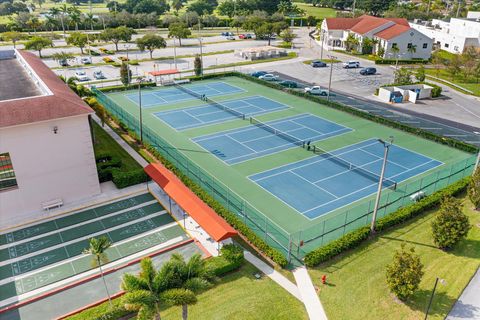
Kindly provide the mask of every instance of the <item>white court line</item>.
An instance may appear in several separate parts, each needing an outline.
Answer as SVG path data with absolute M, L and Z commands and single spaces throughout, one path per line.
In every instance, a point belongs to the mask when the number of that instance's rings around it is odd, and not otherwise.
M 0 249 L 8 248 L 28 242 L 32 241 L 48 236 L 81 226 L 106 218 L 125 213 L 125 212 L 138 209 L 151 204 L 158 203 L 155 199 L 142 203 L 135 206 L 124 209 L 102 216 L 98 216 L 95 218 L 84 221 L 71 225 L 59 228 L 56 222 L 57 219 L 54 219 L 57 229 L 46 233 L 43 233 L 33 237 L 27 238 L 14 242 L 4 245 L 0 246 Z M 87 210 L 82 210 L 74 214 L 80 214 Z
M 130 225 L 134 222 L 133 225 L 167 213 L 166 209 L 148 215 L 132 221 L 128 221 L 122 224 L 117 225 L 108 229 L 105 229 L 77 238 L 49 247 L 24 255 L 6 260 L 0 261 L 0 266 L 2 266 L 28 259 L 32 257 L 58 249 L 63 247 L 64 248 L 69 245 L 75 243 L 79 242 L 83 240 L 89 239 L 96 236 L 114 231 Z
M 311 182 L 302 176 L 292 171 L 289 172 L 291 173 L 303 180 L 312 185 L 316 188 L 329 194 L 335 198 L 338 198 L 338 196 L 332 193 L 327 190 L 326 190 L 321 187 L 311 183 Z

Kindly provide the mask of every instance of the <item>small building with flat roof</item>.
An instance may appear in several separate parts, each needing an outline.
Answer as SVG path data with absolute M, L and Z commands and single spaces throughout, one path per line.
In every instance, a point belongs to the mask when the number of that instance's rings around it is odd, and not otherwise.
M 96 167 L 89 116 L 95 112 L 87 105 L 35 55 L 26 51 L 10 50 L 0 52 L 0 229 L 20 223 L 41 218 L 45 215 L 45 211 L 66 204 L 85 200 L 100 193 L 100 187 Z

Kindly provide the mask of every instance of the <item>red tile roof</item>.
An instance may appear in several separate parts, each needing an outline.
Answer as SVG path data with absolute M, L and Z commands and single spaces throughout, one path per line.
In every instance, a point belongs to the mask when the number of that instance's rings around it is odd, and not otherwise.
M 367 15 L 363 15 L 357 18 L 326 18 L 326 23 L 329 30 L 350 30 L 354 32 L 362 35 L 367 33 L 377 28 L 387 24 L 395 23 L 394 26 L 399 26 L 406 27 L 410 28 L 407 20 L 402 18 L 380 18 L 372 16 Z M 398 30 L 404 30 L 399 28 Z
M 347 30 L 351 29 L 354 25 L 360 21 L 360 19 L 358 18 L 326 18 L 326 23 L 329 30 Z
M 53 72 L 36 56 L 30 52 L 22 51 L 17 51 L 26 61 L 54 95 L 32 97 L 23 99 L 0 101 L 0 128 L 49 120 L 93 113 L 93 110 L 80 98 Z
M 405 32 L 410 30 L 411 28 L 407 26 L 396 24 L 375 34 L 376 37 L 386 40 L 389 40 L 396 37 Z

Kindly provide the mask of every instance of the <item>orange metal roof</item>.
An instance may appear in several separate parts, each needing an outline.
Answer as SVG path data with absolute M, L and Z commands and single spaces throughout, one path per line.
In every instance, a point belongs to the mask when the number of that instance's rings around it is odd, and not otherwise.
M 174 201 L 200 225 L 216 242 L 221 241 L 237 235 L 237 231 L 232 227 L 212 209 L 199 198 L 189 189 L 171 172 L 162 165 L 157 163 L 152 163 L 145 167 L 144 170 Z
M 176 74 L 180 72 L 176 69 L 166 69 L 164 70 L 154 71 L 150 71 L 149 74 L 153 76 L 157 76 L 166 75 Z

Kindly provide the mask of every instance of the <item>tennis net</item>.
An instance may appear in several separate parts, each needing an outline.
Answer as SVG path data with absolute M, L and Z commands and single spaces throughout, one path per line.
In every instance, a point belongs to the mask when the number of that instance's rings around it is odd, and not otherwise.
M 284 132 L 277 129 L 252 117 L 250 117 L 250 123 L 256 126 L 274 134 L 296 145 L 304 147 L 305 145 L 305 141 L 303 141 L 289 134 Z
M 326 159 L 334 162 L 342 166 L 363 176 L 377 183 L 380 179 L 380 175 L 367 170 L 361 166 L 358 166 L 342 158 L 327 151 L 323 150 L 316 146 L 312 146 L 310 149 L 313 153 L 322 157 Z M 397 182 L 390 179 L 384 177 L 383 185 L 395 190 L 397 186 Z
M 199 98 L 197 99 L 202 99 L 202 94 L 200 94 L 192 90 L 188 89 L 183 86 L 182 86 L 179 84 L 174 82 L 174 86 L 180 90 L 193 96 L 194 97 Z

